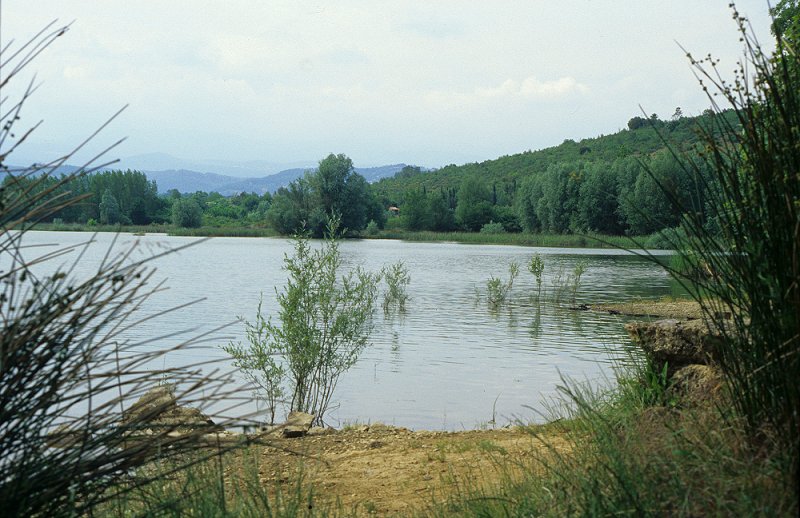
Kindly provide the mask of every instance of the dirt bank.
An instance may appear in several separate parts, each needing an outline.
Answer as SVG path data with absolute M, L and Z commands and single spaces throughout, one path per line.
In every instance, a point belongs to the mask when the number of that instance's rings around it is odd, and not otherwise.
M 677 299 L 679 300 L 659 301 L 650 301 L 646 300 L 615 303 L 597 304 L 591 305 L 590 309 L 593 311 L 608 312 L 614 314 L 647 318 L 656 318 L 661 319 L 666 318 L 684 320 L 690 320 L 702 318 L 702 312 L 698 303 L 693 300 L 689 300 Z
M 425 507 L 435 501 L 442 501 L 454 491 L 468 487 L 489 487 L 499 484 L 506 476 L 517 477 L 536 451 L 545 452 L 542 442 L 521 428 L 452 432 L 413 431 L 382 425 L 355 427 L 322 435 L 291 439 L 275 439 L 270 446 L 259 446 L 256 450 L 259 461 L 259 478 L 264 485 L 284 484 L 290 487 L 297 479 L 298 470 L 302 470 L 305 481 L 314 487 L 315 496 L 320 505 L 335 504 L 338 500 L 346 511 L 356 508 L 363 514 L 391 515 Z M 559 448 L 565 447 L 554 434 L 547 439 Z

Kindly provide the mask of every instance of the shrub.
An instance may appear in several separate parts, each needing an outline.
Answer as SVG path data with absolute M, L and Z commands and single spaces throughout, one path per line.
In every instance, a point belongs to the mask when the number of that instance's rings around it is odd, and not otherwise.
M 480 228 L 480 232 L 486 234 L 501 234 L 506 232 L 506 231 L 501 223 L 496 223 L 492 221 L 485 224 Z
M 700 132 L 704 147 L 697 159 L 683 158 L 683 166 L 702 181 L 704 170 L 710 170 L 714 187 L 705 189 L 707 212 L 714 215 L 713 225 L 673 197 L 671 202 L 682 210 L 681 226 L 686 233 L 666 234 L 681 257 L 671 272 L 682 280 L 702 306 L 706 319 L 724 336 L 717 352 L 735 408 L 747 425 L 748 434 L 755 449 L 770 443 L 792 460 L 795 492 L 800 476 L 800 354 L 800 191 L 800 55 L 778 33 L 775 53 L 771 56 L 763 52 L 744 18 L 733 10 L 746 51 L 732 82 L 725 81 L 711 57 L 700 60 L 688 56 L 714 108 L 710 125 Z M 777 9 L 800 26 L 797 11 L 783 2 Z M 732 110 L 734 118 L 724 117 L 724 110 Z
M 504 282 L 499 278 L 491 277 L 487 282 L 487 302 L 491 308 L 496 308 L 503 304 L 507 299 L 508 295 L 512 288 L 519 271 L 519 266 L 516 262 L 512 262 L 509 266 L 509 276 L 508 281 Z
M 581 283 L 581 279 L 583 275 L 586 271 L 588 267 L 588 260 L 584 259 L 579 259 L 576 263 L 573 268 L 573 272 L 569 279 L 571 287 L 571 302 L 575 304 L 578 291 Z
M 365 231 L 368 236 L 377 236 L 380 230 L 378 225 L 374 220 L 370 220 L 366 227 Z
M 255 325 L 247 323 L 249 344 L 229 344 L 223 347 L 256 386 L 268 403 L 277 401 L 278 394 L 284 394 L 288 399 L 288 410 L 314 413 L 316 423 L 322 423 L 340 375 L 353 366 L 368 343 L 377 287 L 378 277 L 358 268 L 340 277 L 341 259 L 337 237 L 338 221 L 332 220 L 328 226 L 328 236 L 319 249 L 312 249 L 310 241 L 304 234 L 294 237 L 294 256 L 285 256 L 284 263 L 289 275 L 288 283 L 277 295 L 279 307 L 279 325 L 261 315 L 260 308 Z
M 544 270 L 545 266 L 544 261 L 538 254 L 534 254 L 531 258 L 528 264 L 528 270 L 535 278 L 537 285 L 537 296 L 540 298 L 541 294 L 542 277 Z
M 395 304 L 401 312 L 405 310 L 405 305 L 409 297 L 407 293 L 407 287 L 410 283 L 410 277 L 407 269 L 402 261 L 398 262 L 382 269 L 382 276 L 386 281 L 387 289 L 384 293 L 383 306 L 384 311 L 388 312 Z

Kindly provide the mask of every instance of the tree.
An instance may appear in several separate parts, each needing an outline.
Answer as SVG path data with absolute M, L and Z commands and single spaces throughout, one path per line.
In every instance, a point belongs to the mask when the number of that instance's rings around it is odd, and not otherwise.
M 408 178 L 416 176 L 422 174 L 421 168 L 417 166 L 406 165 L 400 171 L 395 174 L 395 178 Z
M 800 6 L 796 0 L 780 0 L 777 4 L 771 11 L 773 18 L 773 24 L 771 28 L 773 34 L 784 42 L 783 49 L 792 52 L 797 52 L 797 45 L 800 40 Z
M 348 180 L 355 174 L 352 160 L 343 154 L 336 155 L 331 154 L 319 162 L 316 173 L 309 177 L 312 188 L 315 192 L 318 204 L 322 207 L 326 214 L 341 213 L 344 205 L 347 201 L 346 193 Z
M 461 184 L 457 197 L 458 200 L 455 212 L 455 216 L 457 223 L 465 229 L 471 231 L 478 231 L 482 226 L 490 221 L 493 215 L 492 211 L 491 196 L 488 187 L 479 176 L 473 175 L 464 179 Z
M 498 205 L 493 208 L 494 221 L 502 225 L 504 231 L 517 233 L 521 231 L 522 229 L 517 213 L 513 206 L 505 205 Z
M 632 188 L 620 193 L 620 211 L 624 216 L 632 234 L 638 235 L 651 233 L 676 226 L 679 222 L 681 209 L 675 208 L 680 205 L 689 210 L 702 211 L 704 207 L 693 202 L 693 197 L 698 196 L 704 182 L 700 180 L 696 186 L 689 176 L 686 170 L 670 152 L 665 151 L 656 154 L 644 167 L 639 167 L 639 173 Z
M 107 190 L 115 198 L 120 215 L 120 223 L 148 224 L 153 221 L 159 220 L 164 209 L 164 201 L 158 196 L 156 183 L 149 181 L 142 172 L 127 170 L 100 171 L 88 176 L 88 190 L 94 194 L 95 200 L 99 199 L 101 204 Z M 98 217 L 102 222 L 102 218 L 98 213 L 93 214 L 87 214 L 87 217 Z
M 624 227 L 619 215 L 619 191 L 616 174 L 613 168 L 606 163 L 599 164 L 588 164 L 584 170 L 584 178 L 579 187 L 579 199 L 577 205 L 576 226 L 578 230 L 585 231 L 589 230 L 614 235 L 622 233 Z
M 193 197 L 188 197 L 179 199 L 173 202 L 172 209 L 172 221 L 175 226 L 189 228 L 197 228 L 201 226 L 203 214 L 199 204 Z
M 521 184 L 515 203 L 515 207 L 519 221 L 524 231 L 529 232 L 538 232 L 542 230 L 542 223 L 537 213 L 537 208 L 542 195 L 542 180 L 541 175 L 537 175 L 526 178 Z
M 456 227 L 454 213 L 450 207 L 445 193 L 442 192 L 438 195 L 432 193 L 429 197 L 429 201 L 430 229 L 441 232 L 453 231 Z
M 307 176 L 291 182 L 286 188 L 278 189 L 267 212 L 267 221 L 280 233 L 286 235 L 294 234 L 302 231 L 307 225 L 311 210 L 311 190 L 310 183 Z
M 247 323 L 248 344 L 232 343 L 222 348 L 233 357 L 236 367 L 243 369 L 251 380 L 255 380 L 273 415 L 279 393 L 289 397 L 288 410 L 313 413 L 318 424 L 322 422 L 341 374 L 353 366 L 363 350 L 367 347 L 379 276 L 367 273 L 358 268 L 340 277 L 342 262 L 337 240 L 338 222 L 334 220 L 328 225 L 328 236 L 320 249 L 313 249 L 306 235 L 296 235 L 294 243 L 294 255 L 283 260 L 290 279 L 281 292 L 276 292 L 280 309 L 278 313 L 279 324 L 258 314 L 255 326 Z
M 364 229 L 368 223 L 371 210 L 373 197 L 368 183 L 362 175 L 354 173 L 348 177 L 345 185 L 344 194 L 339 214 L 341 218 L 343 228 L 346 230 L 359 231 Z M 335 213 L 325 214 L 332 217 Z
M 330 154 L 320 162 L 317 171 L 308 177 L 315 198 L 314 203 L 315 207 L 319 208 L 324 218 L 319 218 L 308 226 L 317 237 L 323 235 L 328 219 L 338 217 L 341 221 L 342 228 L 348 231 L 359 231 L 366 227 L 367 221 L 367 213 L 366 208 L 369 204 L 370 192 L 366 180 L 354 170 L 352 160 L 344 154 Z
M 431 228 L 431 216 L 428 201 L 428 197 L 420 190 L 412 190 L 405 193 L 405 200 L 401 210 L 403 226 L 408 230 L 415 231 Z
M 369 185 L 363 177 L 355 172 L 352 162 L 347 156 L 331 154 L 320 162 L 317 170 L 308 172 L 302 178 L 290 183 L 288 187 L 279 189 L 272 201 L 272 205 L 267 215 L 268 221 L 282 234 L 291 234 L 304 229 L 310 231 L 315 238 L 324 236 L 327 223 L 332 217 L 339 220 L 345 232 L 359 232 L 365 228 L 369 220 L 374 220 L 379 225 L 383 225 L 385 217 Z
M 558 163 L 548 167 L 542 177 L 542 194 L 536 208 L 536 214 L 541 224 L 543 231 L 558 233 L 564 233 L 570 230 L 576 214 L 578 188 L 582 179 L 582 173 L 577 169 L 581 164 L 565 163 Z
M 109 189 L 106 189 L 103 194 L 99 207 L 99 221 L 103 224 L 118 224 L 122 222 L 122 217 L 118 202 Z

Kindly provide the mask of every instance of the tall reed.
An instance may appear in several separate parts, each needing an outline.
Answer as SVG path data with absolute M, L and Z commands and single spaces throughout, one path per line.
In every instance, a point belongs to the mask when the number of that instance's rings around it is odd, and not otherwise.
M 726 380 L 734 407 L 746 424 L 752 448 L 774 447 L 793 460 L 793 490 L 800 499 L 800 302 L 800 58 L 794 41 L 786 41 L 777 33 L 775 53 L 771 56 L 764 51 L 745 20 L 733 7 L 733 13 L 744 47 L 744 56 L 732 81 L 724 80 L 716 62 L 710 57 L 698 60 L 687 54 L 716 114 L 711 125 L 702 130 L 703 147 L 695 157 L 680 157 L 685 168 L 692 173 L 705 194 L 704 212 L 682 206 L 681 231 L 664 234 L 681 256 L 681 268 L 672 268 L 672 273 L 688 286 L 701 305 L 708 321 L 724 338 L 716 354 Z M 662 186 L 674 205 L 680 206 L 675 192 Z M 733 109 L 735 121 L 721 115 L 725 109 Z
M 132 249 L 120 251 L 109 249 L 97 269 L 83 279 L 74 274 L 92 242 L 73 247 L 57 247 L 44 251 L 26 246 L 25 235 L 40 222 L 85 199 L 64 190 L 71 180 L 95 170 L 88 165 L 56 182 L 47 182 L 82 146 L 51 162 L 19 169 L 8 167 L 9 157 L 36 129 L 19 129 L 21 110 L 35 89 L 31 86 L 3 113 L 0 128 L 0 166 L 6 174 L 5 183 L 17 188 L 0 189 L 0 426 L 0 509 L 4 516 L 54 516 L 91 514 L 99 504 L 154 481 L 148 474 L 132 477 L 132 470 L 155 457 L 174 460 L 174 471 L 217 452 L 202 449 L 192 460 L 182 454 L 197 447 L 198 438 L 211 430 L 211 426 L 197 425 L 192 432 L 178 431 L 179 425 L 158 427 L 151 422 L 171 405 L 154 402 L 147 411 L 126 412 L 133 402 L 165 378 L 176 384 L 181 403 L 193 402 L 202 409 L 229 397 L 235 402 L 235 383 L 227 376 L 207 376 L 201 363 L 175 368 L 152 368 L 173 350 L 199 347 L 208 337 L 191 338 L 170 349 L 126 337 L 129 330 L 143 322 L 159 316 L 142 316 L 140 310 L 149 296 L 163 287 L 154 280 L 150 260 L 137 260 Z M 52 23 L 26 43 L 1 45 L 0 60 L 3 64 L 0 88 L 14 82 L 37 55 L 68 30 Z

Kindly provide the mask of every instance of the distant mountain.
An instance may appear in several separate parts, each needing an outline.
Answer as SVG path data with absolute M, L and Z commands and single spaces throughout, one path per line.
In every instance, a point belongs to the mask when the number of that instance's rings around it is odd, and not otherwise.
M 159 193 L 164 193 L 170 190 L 175 189 L 183 193 L 192 193 L 197 191 L 212 192 L 219 192 L 227 185 L 237 180 L 232 177 L 224 175 L 212 173 L 205 173 L 183 169 L 178 170 L 150 171 L 145 170 L 141 171 L 151 180 L 155 180 L 157 184 Z
M 275 173 L 258 177 L 240 176 L 208 172 L 201 172 L 185 167 L 186 162 L 162 153 L 155 153 L 146 155 L 138 155 L 135 161 L 126 159 L 114 164 L 108 169 L 119 170 L 131 169 L 141 171 L 151 180 L 156 181 L 159 193 L 165 193 L 173 188 L 182 193 L 192 193 L 197 191 L 217 192 L 225 196 L 234 195 L 243 192 L 254 192 L 259 194 L 272 193 L 301 177 L 307 170 L 313 170 L 315 166 L 290 168 Z M 370 184 L 385 178 L 392 177 L 407 164 L 394 164 L 384 166 L 365 168 L 355 168 Z M 56 175 L 73 173 L 79 168 L 65 164 L 55 171 Z M 172 162 L 179 167 L 163 169 L 151 169 L 145 166 Z M 229 168 L 238 169 L 234 166 L 229 164 Z M 242 164 L 256 164 L 255 161 Z M 251 171 L 242 165 L 243 170 Z M 12 169 L 22 169 L 8 166 Z M 140 167 L 135 167 L 135 162 Z M 4 173 L 0 173 L 1 178 Z
M 179 158 L 163 153 L 150 153 L 126 157 L 114 165 L 114 169 L 128 169 L 144 171 L 177 171 L 184 170 L 208 173 L 212 173 L 240 178 L 261 177 L 272 175 L 288 169 L 297 168 L 313 168 L 317 163 L 309 161 L 302 161 L 283 163 L 264 161 L 245 161 L 241 162 L 222 160 L 188 160 Z
M 258 178 L 247 178 L 230 176 L 212 173 L 201 173 L 185 169 L 158 171 L 143 171 L 150 180 L 156 180 L 159 192 L 164 193 L 174 188 L 183 193 L 191 193 L 196 191 L 217 192 L 225 196 L 229 196 L 243 192 L 254 192 L 260 194 L 268 192 L 273 193 L 281 187 L 287 186 L 291 182 L 303 176 L 306 171 L 313 168 L 293 168 L 271 175 Z M 392 176 L 404 168 L 406 164 L 396 164 L 369 168 L 354 168 L 361 175 L 370 183 Z
M 367 168 L 355 168 L 356 172 L 362 175 L 369 183 L 373 183 L 385 178 L 393 177 L 396 173 L 403 169 L 408 164 L 392 164 L 394 165 L 389 165 Z M 426 172 L 426 169 L 422 170 Z

